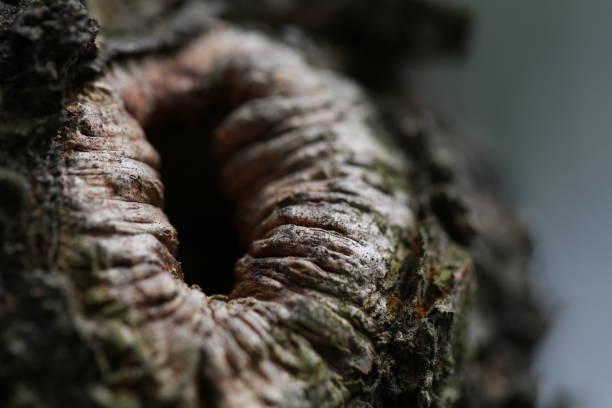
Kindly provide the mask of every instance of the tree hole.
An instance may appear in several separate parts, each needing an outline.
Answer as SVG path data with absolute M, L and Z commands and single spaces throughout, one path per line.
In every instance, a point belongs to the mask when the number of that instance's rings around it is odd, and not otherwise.
M 179 244 L 177 258 L 181 264 L 186 284 L 198 284 L 207 295 L 220 294 L 229 294 L 234 284 L 234 262 L 245 253 L 245 249 L 240 243 L 234 222 L 233 208 L 222 192 L 217 164 L 211 154 L 212 136 L 217 120 L 209 120 L 205 122 L 157 126 L 147 131 L 147 137 L 161 155 L 161 175 L 165 188 L 165 212 L 172 224 L 178 230 Z

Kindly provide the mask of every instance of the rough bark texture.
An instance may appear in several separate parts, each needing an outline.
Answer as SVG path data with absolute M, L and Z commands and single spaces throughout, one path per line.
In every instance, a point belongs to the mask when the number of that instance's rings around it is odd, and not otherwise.
M 88 6 L 101 23 L 102 33 L 94 44 L 98 26 L 78 0 L 0 3 L 1 102 L 0 167 L 0 316 L 1 406 L 314 406 L 412 406 L 521 407 L 533 404 L 534 388 L 529 370 L 530 353 L 542 330 L 541 319 L 528 297 L 525 261 L 529 252 L 528 240 L 512 213 L 496 201 L 491 182 L 457 140 L 425 111 L 406 103 L 388 102 L 381 113 L 359 86 L 337 74 L 312 65 L 330 52 L 307 51 L 308 59 L 290 47 L 318 49 L 307 40 L 285 44 L 252 29 L 237 28 L 219 18 L 282 24 L 291 22 L 328 38 L 341 67 L 380 90 L 378 76 L 399 64 L 398 37 L 418 38 L 419 29 L 400 29 L 394 9 L 439 28 L 440 34 L 406 49 L 413 56 L 424 50 L 446 49 L 463 29 L 457 13 L 419 2 L 383 2 L 372 11 L 364 2 L 288 3 L 281 13 L 273 6 L 253 10 L 249 2 L 227 1 L 211 6 L 200 1 L 89 1 Z M 236 262 L 234 287 L 228 295 L 212 295 L 184 280 L 180 259 L 176 259 L 179 235 L 163 211 L 165 197 L 160 172 L 160 156 L 146 136 L 156 134 L 166 144 L 178 139 L 180 125 L 203 120 L 215 132 L 191 132 L 185 144 L 198 155 L 205 139 L 212 139 L 214 160 L 246 254 Z M 352 32 L 384 45 L 393 57 L 376 56 L 380 72 L 353 69 L 365 56 L 345 43 Z M 188 185 L 202 212 L 209 211 L 205 186 L 195 174 L 179 182 Z M 231 271 L 206 269 L 188 273 L 203 284 Z M 378 11 L 394 29 L 391 34 L 376 24 L 367 25 L 369 13 Z M 200 234 L 214 236 L 217 232 L 201 224 Z M 201 248 L 201 259 L 221 256 Z

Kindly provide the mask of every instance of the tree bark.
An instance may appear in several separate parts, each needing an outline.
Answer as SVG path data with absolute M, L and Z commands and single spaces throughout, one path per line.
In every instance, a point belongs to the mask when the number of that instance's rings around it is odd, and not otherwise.
M 340 406 L 505 407 L 534 405 L 535 387 L 530 369 L 531 353 L 544 328 L 541 316 L 529 295 L 526 261 L 530 251 L 529 239 L 512 211 L 500 203 L 493 179 L 456 134 L 431 112 L 397 96 L 397 70 L 414 59 L 463 49 L 466 12 L 427 2 L 291 2 L 254 8 L 249 1 L 93 1 L 63 0 L 0 2 L 0 54 L 2 58 L 0 137 L 0 360 L 1 406 L 235 406 L 326 407 Z M 224 208 L 213 204 L 212 186 L 200 181 L 209 164 L 215 170 L 246 254 L 236 262 L 232 290 L 222 295 L 208 295 L 208 286 L 231 272 L 215 268 L 226 253 L 206 253 L 206 247 L 234 225 L 198 223 L 200 217 L 221 218 Z M 192 249 L 199 270 L 189 271 L 178 247 L 180 234 L 163 211 L 165 198 L 162 176 L 169 187 L 187 192 L 176 205 L 192 234 L 180 246 Z M 359 85 L 329 67 L 358 79 Z M 361 48 L 350 38 L 365 39 Z M 175 167 L 178 178 L 163 169 Z

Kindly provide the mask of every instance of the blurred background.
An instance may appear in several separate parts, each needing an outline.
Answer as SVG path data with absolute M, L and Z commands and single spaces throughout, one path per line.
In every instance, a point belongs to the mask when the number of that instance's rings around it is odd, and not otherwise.
M 420 98 L 446 112 L 489 153 L 524 220 L 530 226 L 536 248 L 533 265 L 538 295 L 552 313 L 553 327 L 540 348 L 536 365 L 542 381 L 539 406 L 547 407 L 565 392 L 577 408 L 612 408 L 612 218 L 609 213 L 612 208 L 612 136 L 612 81 L 609 76 L 612 71 L 612 2 L 604 0 L 515 0 L 509 1 L 465 0 L 474 15 L 474 29 L 469 57 L 457 65 L 416 68 L 407 74 L 421 84 Z

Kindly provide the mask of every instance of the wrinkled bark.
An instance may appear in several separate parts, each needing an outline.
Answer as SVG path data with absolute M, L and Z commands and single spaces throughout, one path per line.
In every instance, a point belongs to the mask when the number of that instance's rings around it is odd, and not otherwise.
M 487 173 L 476 166 L 463 144 L 430 113 L 407 102 L 375 103 L 356 82 L 320 67 L 328 54 L 346 63 L 332 64 L 382 92 L 393 88 L 393 72 L 401 62 L 397 37 L 414 39 L 404 52 L 413 57 L 449 49 L 462 30 L 463 15 L 419 2 L 383 3 L 373 9 L 357 2 L 295 4 L 279 14 L 273 7 L 253 10 L 248 2 L 146 1 L 88 1 L 91 14 L 100 20 L 101 30 L 78 0 L 55 2 L 17 2 L 0 5 L 2 70 L 0 180 L 0 320 L 1 406 L 470 406 L 530 406 L 535 390 L 529 368 L 530 354 L 543 329 L 539 314 L 529 298 L 525 262 L 529 252 L 528 239 L 512 212 L 499 203 Z M 232 272 L 214 269 L 216 254 L 199 248 L 202 270 L 184 271 L 177 253 L 180 235 L 164 212 L 164 145 L 187 145 L 175 160 L 213 163 L 236 224 L 220 228 L 236 228 L 246 254 L 236 261 L 232 291 L 218 296 L 207 292 L 207 282 Z M 293 23 L 317 32 L 319 44 L 329 37 L 330 51 L 301 37 L 300 44 L 232 25 L 253 19 L 262 24 Z M 379 11 L 394 28 L 403 26 L 393 16 L 398 7 L 414 19 L 439 28 L 439 36 L 419 39 L 419 30 L 398 29 L 391 34 L 374 23 L 365 31 L 369 13 Z M 185 185 L 196 203 L 193 217 L 220 209 L 212 206 L 196 165 L 196 172 L 173 182 Z M 391 57 L 375 53 L 380 71 L 354 68 L 367 62 L 366 54 L 345 42 L 352 34 L 366 35 L 373 43 L 384 44 Z M 196 235 L 215 237 L 216 229 L 195 224 Z M 212 142 L 212 158 L 203 157 Z

